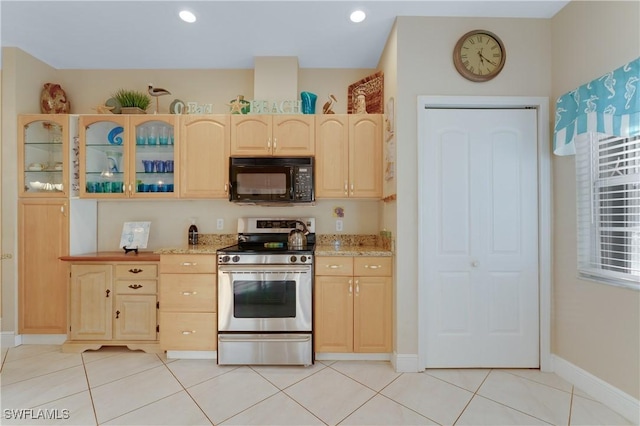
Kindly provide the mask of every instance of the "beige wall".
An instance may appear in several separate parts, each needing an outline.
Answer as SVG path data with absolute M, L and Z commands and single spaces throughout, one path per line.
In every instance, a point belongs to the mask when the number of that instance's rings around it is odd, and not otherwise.
M 418 208 L 417 195 L 417 95 L 509 96 L 550 96 L 551 80 L 550 21 L 530 19 L 430 18 L 400 17 L 397 21 L 397 110 L 396 114 L 398 131 L 397 150 L 398 171 L 397 184 L 397 291 L 397 306 L 402 307 L 397 313 L 397 353 L 402 354 L 418 354 L 418 349 L 418 253 L 417 214 Z M 468 31 L 480 28 L 495 32 L 502 39 L 507 51 L 506 64 L 501 74 L 492 81 L 484 83 L 473 83 L 461 77 L 454 69 L 452 59 L 452 50 L 458 38 Z
M 1 169 L 2 175 L 2 253 L 11 254 L 13 259 L 3 261 L 2 274 L 2 310 L 3 314 L 2 331 L 8 331 L 17 330 L 16 314 L 17 298 L 17 148 L 17 114 L 39 112 L 39 102 L 42 86 L 45 82 L 55 80 L 57 73 L 53 68 L 20 50 L 15 48 L 4 48 L 2 52 L 2 141 Z
M 573 156 L 563 157 L 553 156 L 554 189 L 554 282 L 553 297 L 554 303 L 552 349 L 554 353 L 636 398 L 640 398 L 640 292 L 605 285 L 577 278 L 575 190 L 575 164 Z M 553 99 L 640 56 L 640 2 L 587 2 L 573 1 L 552 19 Z
M 384 74 L 384 88 L 385 114 L 390 114 L 386 109 L 387 105 L 387 101 L 391 98 L 397 99 L 397 58 L 398 54 L 397 47 L 397 26 L 395 23 L 390 33 L 379 62 L 378 67 Z M 395 242 L 395 238 L 397 231 L 397 201 L 382 202 L 380 215 L 382 223 L 382 228 L 392 232 L 392 238 Z M 396 313 L 404 308 L 398 305 L 397 286 L 395 275 L 398 268 L 398 258 L 394 257 L 394 278 L 394 316 L 394 321 L 393 330 L 400 330 Z M 384 180 L 383 195 L 386 197 L 396 194 L 397 188 L 397 180 L 395 177 L 388 181 Z M 387 147 L 386 133 L 384 133 L 385 137 L 383 140 L 384 151 L 383 152 L 383 164 Z M 397 341 L 398 331 L 394 331 L 394 351 L 397 351 Z M 399 129 L 395 126 L 396 140 Z M 393 149 L 393 155 L 397 154 L 395 149 Z M 396 169 L 397 171 L 398 165 L 396 160 Z

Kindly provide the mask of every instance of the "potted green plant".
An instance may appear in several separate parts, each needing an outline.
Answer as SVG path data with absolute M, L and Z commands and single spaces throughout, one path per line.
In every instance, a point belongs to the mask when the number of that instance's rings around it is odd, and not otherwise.
M 148 94 L 139 91 L 120 89 L 111 96 L 120 103 L 121 109 L 121 113 L 126 114 L 144 114 L 146 109 L 150 106 L 151 100 Z

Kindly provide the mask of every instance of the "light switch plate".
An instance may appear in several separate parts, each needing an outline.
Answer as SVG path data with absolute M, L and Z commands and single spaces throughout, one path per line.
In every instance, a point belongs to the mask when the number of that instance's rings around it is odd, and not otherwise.
M 337 219 L 336 222 L 336 231 L 337 231 L 341 232 L 343 229 L 343 221 L 341 219 Z

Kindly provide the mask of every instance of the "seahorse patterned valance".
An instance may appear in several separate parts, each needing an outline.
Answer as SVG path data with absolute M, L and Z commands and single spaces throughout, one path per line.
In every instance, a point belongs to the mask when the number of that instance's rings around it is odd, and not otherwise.
M 575 155 L 574 137 L 580 134 L 590 132 L 595 132 L 618 136 L 635 136 L 640 134 L 640 57 L 633 61 L 567 93 L 559 98 L 556 104 L 554 142 L 554 154 L 559 155 Z

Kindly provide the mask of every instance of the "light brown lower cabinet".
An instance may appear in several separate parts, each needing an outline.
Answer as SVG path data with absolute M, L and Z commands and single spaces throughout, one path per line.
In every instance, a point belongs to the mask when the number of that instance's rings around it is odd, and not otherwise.
M 67 303 L 68 297 L 67 288 L 68 278 L 67 265 L 58 258 L 69 253 L 69 227 L 68 200 L 60 199 L 21 199 L 18 203 L 18 281 L 18 330 L 20 334 L 65 334 L 67 326 Z
M 97 349 L 104 345 L 117 345 L 152 352 L 160 352 L 158 341 L 157 318 L 157 281 L 158 267 L 157 263 L 112 263 L 108 262 L 90 263 L 71 264 L 69 326 L 68 339 L 63 346 L 63 352 L 81 352 L 88 349 Z
M 160 345 L 163 351 L 215 351 L 217 347 L 217 293 L 216 256 L 209 254 L 162 254 L 160 261 L 160 284 L 159 299 L 160 321 Z
M 321 353 L 355 352 L 360 353 L 386 353 L 392 351 L 392 282 L 391 273 L 392 261 L 390 257 L 358 257 L 342 256 L 320 257 L 316 257 L 314 313 L 314 331 L 315 351 Z

